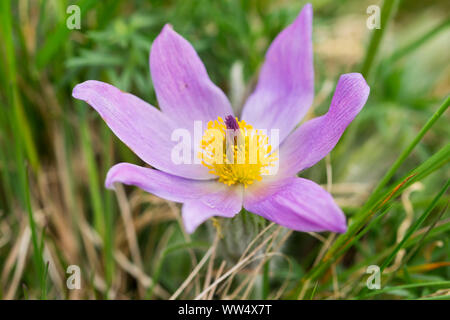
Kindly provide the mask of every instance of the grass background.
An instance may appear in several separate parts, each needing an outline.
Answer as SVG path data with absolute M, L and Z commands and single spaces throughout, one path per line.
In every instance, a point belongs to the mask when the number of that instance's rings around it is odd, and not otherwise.
M 349 220 L 349 231 L 343 235 L 292 232 L 265 222 L 253 233 L 248 232 L 250 247 L 234 261 L 224 259 L 219 248 L 229 239 L 218 237 L 210 221 L 191 236 L 185 235 L 179 217 L 181 207 L 132 187 L 120 188 L 115 193 L 102 187 L 106 173 L 113 164 L 123 161 L 142 164 L 140 160 L 118 140 L 90 107 L 70 97 L 74 85 L 88 79 L 103 80 L 157 105 L 148 68 L 149 48 L 164 24 L 169 23 L 195 46 L 214 82 L 224 90 L 238 110 L 254 84 L 266 50 L 273 38 L 296 17 L 305 2 L 296 0 L 150 1 L 110 1 L 2 0 L 0 7 L 0 299 L 122 299 L 167 298 L 402 299 L 450 299 L 450 218 L 448 212 L 449 161 L 450 157 L 448 114 L 450 83 L 449 5 L 447 1 L 418 2 L 406 1 L 313 1 L 314 23 L 313 30 L 316 98 L 308 118 L 325 113 L 339 75 L 346 72 L 363 72 L 371 88 L 370 100 L 329 157 L 301 174 L 329 188 Z M 382 29 L 368 31 L 366 9 L 371 3 L 382 6 Z M 376 264 L 382 269 L 381 290 L 367 290 L 365 268 Z M 81 8 L 81 31 L 66 28 L 67 6 L 73 2 Z M 81 272 L 81 290 L 68 290 L 66 284 L 68 265 L 79 265 Z M 218 220 L 214 223 L 225 228 L 228 222 Z

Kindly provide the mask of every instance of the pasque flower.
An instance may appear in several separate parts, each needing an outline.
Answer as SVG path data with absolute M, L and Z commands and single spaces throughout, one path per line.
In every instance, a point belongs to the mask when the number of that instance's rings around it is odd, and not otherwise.
M 166 25 L 153 43 L 150 54 L 150 70 L 160 110 L 131 94 L 123 92 L 111 85 L 98 81 L 90 80 L 77 85 L 72 92 L 74 97 L 85 101 L 96 110 L 115 134 L 144 161 L 154 168 L 148 168 L 126 163 L 117 164 L 108 171 L 105 184 L 107 188 L 112 188 L 116 182 L 135 186 L 168 200 L 183 203 L 182 216 L 186 231 L 191 233 L 202 223 L 212 216 L 233 217 L 244 208 L 248 211 L 291 229 L 301 231 L 323 231 L 346 232 L 346 220 L 342 211 L 335 203 L 331 195 L 313 181 L 297 177 L 297 173 L 316 164 L 332 150 L 347 127 L 363 107 L 369 95 L 369 88 L 362 76 L 357 73 L 344 74 L 340 77 L 327 113 L 296 127 L 312 104 L 314 93 L 314 80 L 312 38 L 312 7 L 308 4 L 302 10 L 294 22 L 279 34 L 268 49 L 256 88 L 246 101 L 241 116 L 235 115 L 227 98 L 221 90 L 211 82 L 202 62 L 189 42 L 174 31 L 170 25 Z M 222 132 L 227 128 L 240 131 L 253 128 L 260 129 L 279 129 L 279 146 L 276 151 L 266 144 L 257 144 L 264 155 L 252 164 L 219 163 L 212 157 L 203 159 L 202 163 L 187 163 L 175 164 L 170 155 L 177 142 L 170 138 L 176 128 L 185 128 L 191 132 L 195 121 L 200 121 Z M 263 175 L 276 156 L 279 160 L 279 169 L 276 175 Z M 208 154 L 208 144 L 211 140 L 205 132 L 201 147 L 204 154 Z M 258 138 L 267 142 L 263 133 L 258 133 Z

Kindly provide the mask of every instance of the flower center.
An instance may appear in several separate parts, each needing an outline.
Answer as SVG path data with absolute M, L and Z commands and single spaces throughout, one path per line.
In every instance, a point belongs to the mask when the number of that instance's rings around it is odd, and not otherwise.
M 216 120 L 208 122 L 207 129 L 202 138 L 198 157 L 202 160 L 202 164 L 209 168 L 211 173 L 218 176 L 219 181 L 230 186 L 237 183 L 241 183 L 246 187 L 254 182 L 262 179 L 261 174 L 269 174 L 269 168 L 275 166 L 275 162 L 278 158 L 276 152 L 272 152 L 272 148 L 268 142 L 268 136 L 261 130 L 257 130 L 243 120 L 240 121 L 229 114 L 224 120 L 220 117 Z

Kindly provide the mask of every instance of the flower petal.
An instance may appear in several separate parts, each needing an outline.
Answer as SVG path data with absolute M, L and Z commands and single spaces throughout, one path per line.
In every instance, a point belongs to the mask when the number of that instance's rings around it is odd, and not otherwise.
M 150 66 L 151 74 L 158 100 L 160 109 L 179 124 L 190 130 L 194 121 L 203 121 L 205 125 L 208 121 L 217 119 L 218 116 L 224 117 L 233 113 L 230 103 L 224 93 L 216 86 L 211 81 L 204 66 L 196 52 L 189 42 L 174 31 L 170 25 L 166 25 L 160 34 L 155 40 L 152 46 L 150 56 Z
M 196 199 L 211 193 L 221 191 L 221 183 L 214 180 L 203 181 L 183 178 L 179 177 L 160 171 L 135 165 L 128 163 L 120 163 L 115 165 L 108 171 L 105 186 L 110 189 L 113 189 L 115 183 L 122 183 L 128 185 L 134 185 L 148 192 L 156 195 L 160 197 L 171 201 L 182 202 L 192 199 Z
M 254 127 L 260 129 L 279 129 L 280 143 L 289 134 L 305 115 L 313 100 L 314 92 L 314 76 L 312 42 L 312 6 L 308 3 L 302 10 L 296 20 L 279 34 L 268 49 L 264 63 L 262 67 L 256 89 L 248 99 L 244 107 L 242 118 Z
M 223 200 L 227 204 L 218 207 L 209 205 L 204 201 L 198 200 L 189 201 L 183 204 L 182 211 L 182 217 L 185 228 L 188 233 L 194 232 L 197 227 L 210 218 L 216 216 L 220 216 L 230 218 L 234 217 L 238 213 L 239 213 L 242 207 L 242 192 L 235 192 L 238 190 L 242 191 L 242 188 L 236 188 L 225 194 Z
M 243 191 L 241 186 L 230 187 L 215 180 L 203 181 L 187 179 L 175 176 L 156 170 L 142 167 L 127 163 L 121 163 L 114 166 L 109 170 L 105 183 L 106 187 L 111 189 L 114 188 L 114 183 L 122 183 L 128 185 L 133 185 L 167 200 L 184 203 L 182 213 L 186 230 L 190 233 L 194 231 L 196 227 L 210 217 L 217 216 L 232 217 L 241 210 L 242 206 Z
M 164 114 L 152 106 L 135 96 L 131 94 L 123 92 L 111 85 L 98 81 L 90 80 L 77 85 L 73 90 L 73 97 L 83 100 L 92 106 L 100 115 L 118 138 L 121 140 L 143 160 L 152 166 L 159 169 L 172 174 L 188 178 L 201 179 L 210 179 L 214 177 L 209 174 L 207 168 L 200 164 L 175 164 L 172 160 L 171 154 L 174 147 L 178 142 L 171 141 L 171 136 L 177 125 Z
M 341 76 L 339 80 L 328 112 L 324 115 L 311 120 L 303 124 L 286 139 L 280 147 L 279 158 L 282 164 L 279 174 L 288 176 L 297 174 L 300 171 L 312 166 L 328 154 L 335 146 L 348 125 L 350 124 L 366 103 L 370 89 L 362 75 L 358 73 L 349 73 Z
M 245 191 L 244 206 L 245 209 L 261 216 L 280 225 L 294 230 L 308 232 L 332 231 L 342 233 L 346 231 L 346 224 L 345 217 L 342 211 L 335 203 L 331 195 L 317 184 L 309 180 L 295 177 L 291 177 L 276 182 L 261 184 L 250 187 Z

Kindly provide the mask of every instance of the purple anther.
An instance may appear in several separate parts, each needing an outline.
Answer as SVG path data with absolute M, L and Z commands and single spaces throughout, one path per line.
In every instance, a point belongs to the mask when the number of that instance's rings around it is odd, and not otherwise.
M 239 129 L 239 125 L 234 116 L 230 115 L 229 115 L 225 118 L 225 122 L 227 129 L 232 129 L 237 130 Z

